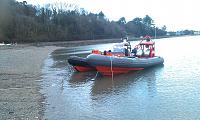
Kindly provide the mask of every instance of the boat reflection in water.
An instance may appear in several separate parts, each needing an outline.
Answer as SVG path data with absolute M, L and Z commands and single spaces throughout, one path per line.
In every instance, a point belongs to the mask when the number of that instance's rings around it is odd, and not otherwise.
M 74 72 L 69 81 L 71 87 L 78 87 L 92 81 L 93 82 L 91 85 L 91 95 L 93 100 L 97 100 L 101 98 L 109 97 L 113 95 L 117 95 L 121 93 L 127 92 L 131 89 L 133 89 L 133 95 L 135 91 L 136 92 L 141 92 L 146 94 L 152 97 L 156 94 L 156 74 L 155 76 L 156 71 L 160 70 L 165 65 L 159 65 L 159 66 L 141 71 L 132 72 L 125 74 L 113 76 L 113 78 L 111 77 L 104 77 L 100 74 L 95 72 Z
M 94 80 L 96 72 L 74 72 L 71 77 L 69 81 L 70 85 L 74 87 L 76 86 L 80 86 L 79 85 L 87 83 L 89 81 L 90 81 Z
M 113 80 L 112 77 L 97 77 L 92 88 L 91 93 L 92 96 L 101 97 L 101 96 L 106 97 L 107 94 L 113 95 L 117 95 L 121 93 L 127 92 L 131 89 L 134 89 L 133 93 L 138 91 L 139 92 L 147 92 L 145 93 L 153 97 L 156 92 L 156 78 L 155 71 L 160 70 L 158 67 L 161 68 L 165 65 L 161 65 L 154 68 L 148 69 L 141 71 L 132 72 L 128 73 L 125 75 L 118 75 L 113 77 Z M 94 99 L 98 99 L 100 98 L 96 98 Z M 142 85 L 143 87 L 140 86 Z

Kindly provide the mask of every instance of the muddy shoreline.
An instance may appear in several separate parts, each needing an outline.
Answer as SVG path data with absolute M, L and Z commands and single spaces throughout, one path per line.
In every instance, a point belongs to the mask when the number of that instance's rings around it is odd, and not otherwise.
M 98 44 L 111 43 L 115 43 L 123 41 L 119 38 L 120 39 L 108 39 L 92 40 L 87 40 L 73 41 L 69 41 L 53 42 L 41 42 L 31 43 L 28 45 L 35 46 L 52 46 L 67 47 L 71 47 L 80 46 L 91 45 Z
M 45 59 L 47 58 L 50 53 L 57 49 L 58 49 L 58 47 L 52 46 L 38 47 L 26 45 L 18 45 L 16 46 L 1 46 L 0 49 L 0 105 L 0 118 L 1 120 L 12 119 L 42 119 L 44 108 L 44 98 L 42 94 L 40 92 L 41 86 L 40 86 L 42 74 L 41 70 Z
M 45 97 L 40 91 L 42 88 L 41 84 L 42 76 L 42 68 L 44 64 L 45 59 L 55 50 L 64 47 L 70 47 L 87 45 L 108 43 L 120 42 L 120 39 L 109 39 L 111 40 L 105 39 L 107 40 L 91 40 L 81 41 L 59 42 L 48 42 L 40 43 L 20 44 L 16 45 L 0 46 L 0 104 L 0 120 L 13 119 L 42 119 L 44 113 L 45 107 Z
M 112 39 L 105 39 L 89 40 L 81 40 L 71 41 L 67 41 L 51 42 L 40 42 L 30 43 L 27 45 L 36 46 L 52 46 L 67 47 L 83 46 L 88 45 L 100 44 L 111 43 L 115 43 L 122 42 L 122 38 L 116 38 Z M 138 41 L 142 39 L 143 38 L 133 37 L 132 38 L 128 38 L 128 41 Z M 157 37 L 156 39 L 168 38 L 175 37 L 185 37 L 183 36 L 163 36 L 161 37 Z M 21 45 L 23 45 L 22 43 Z

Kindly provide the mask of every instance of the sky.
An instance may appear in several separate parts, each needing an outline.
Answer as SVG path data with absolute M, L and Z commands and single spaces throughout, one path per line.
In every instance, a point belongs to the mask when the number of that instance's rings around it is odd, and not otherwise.
M 104 13 L 109 20 L 113 20 L 116 21 L 120 19 L 118 18 L 125 17 L 127 22 L 137 17 L 143 18 L 145 15 L 149 15 L 154 21 L 157 27 L 161 28 L 164 25 L 168 26 L 167 27 L 167 31 L 176 31 L 188 29 L 189 30 L 196 30 L 200 31 L 200 10 L 199 3 L 200 5 L 200 0 L 25 0 L 30 4 L 39 5 L 41 6 L 48 3 L 53 3 L 57 2 L 77 4 L 79 8 L 83 8 L 87 10 L 89 12 L 95 13 L 99 13 L 101 11 Z M 19 1 L 25 1 L 23 0 L 16 0 Z

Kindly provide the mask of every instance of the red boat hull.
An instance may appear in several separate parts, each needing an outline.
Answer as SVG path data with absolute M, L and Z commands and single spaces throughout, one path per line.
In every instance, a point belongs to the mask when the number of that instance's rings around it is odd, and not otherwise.
M 78 66 L 74 66 L 74 70 L 75 69 L 80 72 L 94 71 L 96 69 L 92 67 L 90 67 Z
M 96 66 L 97 71 L 98 71 L 102 74 L 106 76 L 108 76 L 120 74 L 127 73 L 131 71 L 143 70 L 145 68 L 126 68 L 118 67 L 114 67 L 110 68 L 112 67 L 102 66 Z

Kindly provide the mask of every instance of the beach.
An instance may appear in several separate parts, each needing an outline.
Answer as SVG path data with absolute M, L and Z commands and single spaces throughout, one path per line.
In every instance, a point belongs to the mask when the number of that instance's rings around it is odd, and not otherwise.
M 1 46 L 0 49 L 0 105 L 0 118 L 1 120 L 10 119 L 42 119 L 44 108 L 43 106 L 45 105 L 44 100 L 45 99 L 41 93 L 40 92 L 41 87 L 40 85 L 42 74 L 42 73 L 41 69 L 44 63 L 44 61 L 50 54 L 50 53 L 59 48 L 60 47 L 50 46 L 39 47 L 27 45 L 18 45 L 16 46 Z
M 44 113 L 45 105 L 46 105 L 44 96 L 41 92 L 42 87 L 41 83 L 42 77 L 42 68 L 44 64 L 45 59 L 55 50 L 60 48 L 67 47 L 79 46 L 97 44 L 107 43 L 118 42 L 121 40 L 119 39 L 104 39 L 102 40 L 93 40 L 79 41 L 57 42 L 45 42 L 25 44 L 11 45 L 4 46 L 0 46 L 0 104 L 0 120 L 11 119 L 42 119 Z

